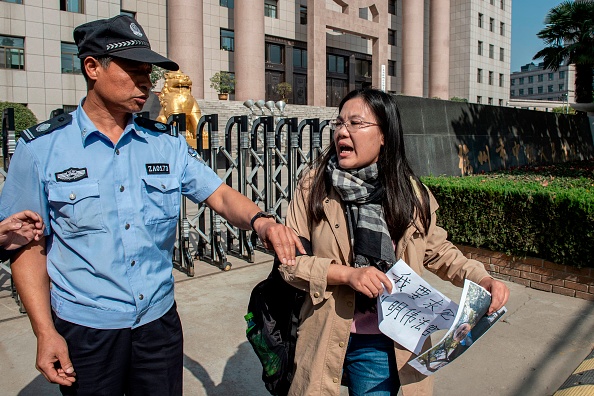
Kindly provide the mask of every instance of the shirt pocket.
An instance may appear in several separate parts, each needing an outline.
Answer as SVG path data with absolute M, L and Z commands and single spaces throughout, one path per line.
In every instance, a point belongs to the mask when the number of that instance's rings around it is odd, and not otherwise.
M 179 180 L 174 177 L 157 176 L 153 177 L 143 177 L 144 187 L 142 194 L 144 209 L 144 220 L 146 225 L 177 219 L 179 215 L 181 196 Z
M 98 181 L 86 181 L 64 184 L 53 184 L 48 187 L 48 199 L 54 220 L 62 231 L 64 235 L 83 235 L 91 233 L 105 232 L 103 220 L 101 202 Z

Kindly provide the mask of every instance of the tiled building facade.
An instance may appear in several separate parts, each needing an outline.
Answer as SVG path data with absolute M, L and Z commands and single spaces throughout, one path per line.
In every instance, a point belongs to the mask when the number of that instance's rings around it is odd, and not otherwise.
M 288 81 L 294 88 L 288 103 L 335 106 L 348 91 L 357 87 L 372 86 L 394 93 L 447 99 L 457 97 L 484 104 L 505 105 L 509 96 L 509 71 L 511 47 L 511 0 L 379 0 L 374 3 L 367 0 L 20 0 L 0 0 L 0 99 L 26 104 L 42 120 L 55 108 L 76 106 L 85 92 L 85 83 L 79 72 L 72 37 L 72 29 L 81 23 L 126 12 L 135 16 L 145 29 L 154 49 L 176 61 L 193 80 L 193 95 L 198 98 L 213 99 L 217 97 L 208 80 L 217 70 L 235 73 L 237 84 L 231 100 L 279 99 L 275 87 L 279 82 Z

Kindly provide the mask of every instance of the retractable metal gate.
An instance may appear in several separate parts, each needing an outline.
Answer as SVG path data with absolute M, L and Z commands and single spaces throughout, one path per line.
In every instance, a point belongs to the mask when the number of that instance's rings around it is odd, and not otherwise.
M 218 130 L 218 114 L 202 116 L 197 127 L 197 150 L 202 159 L 220 176 L 224 183 L 248 197 L 262 209 L 276 214 L 277 221 L 283 222 L 288 204 L 292 198 L 300 176 L 310 163 L 317 158 L 330 141 L 331 135 L 327 120 L 312 119 L 282 118 L 277 120 L 272 116 L 264 116 L 250 120 L 247 115 L 235 116 L 228 119 L 222 137 Z M 189 276 L 194 276 L 194 258 L 204 261 L 228 271 L 232 266 L 227 260 L 227 255 L 231 254 L 253 263 L 255 250 L 262 248 L 255 232 L 240 230 L 232 225 L 204 204 L 195 205 L 184 198 L 182 202 L 177 240 L 173 258 L 174 266 Z M 172 115 L 168 121 L 175 127 L 180 127 L 179 132 L 184 134 L 185 122 L 183 115 Z

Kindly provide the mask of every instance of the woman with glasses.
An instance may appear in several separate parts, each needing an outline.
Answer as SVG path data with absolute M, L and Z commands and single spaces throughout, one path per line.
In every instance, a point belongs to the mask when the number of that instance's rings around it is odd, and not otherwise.
M 391 284 L 385 273 L 398 259 L 402 259 L 419 275 L 425 268 L 461 287 L 466 277 L 489 290 L 493 297 L 489 312 L 502 308 L 510 293 L 504 284 L 490 277 L 481 263 L 466 258 L 456 247 L 446 240 L 447 233 L 436 225 L 435 212 L 438 206 L 434 198 L 411 169 L 406 158 L 402 127 L 398 107 L 392 96 L 374 88 L 351 91 L 340 103 L 338 118 L 332 122 L 333 140 L 325 153 L 301 181 L 289 208 L 286 224 L 301 236 L 311 241 L 313 256 L 298 256 L 296 266 L 280 266 L 284 280 L 308 293 L 301 311 L 295 357 L 296 368 L 289 395 L 339 395 L 341 382 L 348 386 L 350 395 L 396 395 L 400 387 L 405 395 L 430 395 L 432 391 L 431 379 L 422 375 L 406 363 L 414 355 L 379 331 L 376 300 L 386 287 L 390 292 Z

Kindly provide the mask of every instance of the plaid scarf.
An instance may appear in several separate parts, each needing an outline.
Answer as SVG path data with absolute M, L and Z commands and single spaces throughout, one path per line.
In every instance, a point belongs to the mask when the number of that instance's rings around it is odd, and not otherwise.
M 352 170 L 342 170 L 337 167 L 337 159 L 335 155 L 329 159 L 326 171 L 332 182 L 333 186 L 345 203 L 346 211 L 354 257 L 354 267 L 365 267 L 371 265 L 386 273 L 396 261 L 394 247 L 384 216 L 382 205 L 382 198 L 384 190 L 378 177 L 378 168 L 376 163 L 363 168 Z M 375 312 L 375 300 L 358 293 L 357 298 L 357 307 L 361 312 L 370 311 Z

